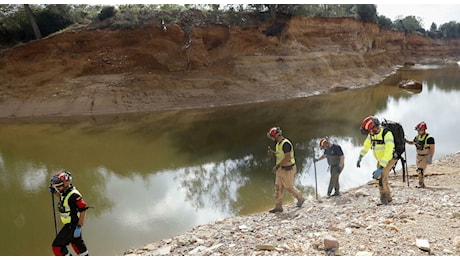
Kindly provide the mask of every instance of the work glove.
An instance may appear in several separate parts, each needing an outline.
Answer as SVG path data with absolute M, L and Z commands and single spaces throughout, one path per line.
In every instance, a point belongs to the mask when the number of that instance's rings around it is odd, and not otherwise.
M 81 226 L 79 225 L 78 224 L 75 230 L 74 229 L 73 237 L 76 238 L 80 237 L 81 235 Z
M 357 162 L 357 167 L 360 168 L 360 164 L 361 162 L 362 156 L 360 155 Z
M 372 174 L 373 179 L 377 179 L 381 176 L 383 168 L 382 166 L 379 166 Z
M 49 186 L 49 192 L 53 193 L 53 195 L 56 191 L 56 190 L 53 186 Z
M 428 163 L 428 164 L 432 164 L 432 159 L 434 158 L 430 157 L 429 156 Z

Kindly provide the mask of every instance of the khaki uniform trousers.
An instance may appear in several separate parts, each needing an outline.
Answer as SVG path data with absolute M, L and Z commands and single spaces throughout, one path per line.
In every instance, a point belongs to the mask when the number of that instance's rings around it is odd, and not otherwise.
M 429 158 L 429 149 L 426 149 L 422 150 L 417 150 L 416 163 L 418 176 L 419 182 L 419 186 L 424 186 L 424 177 L 425 171 L 427 167 Z
M 399 160 L 394 158 L 389 161 L 387 165 L 382 171 L 380 178 L 376 180 L 380 193 L 380 197 L 381 201 L 385 199 L 388 203 L 392 201 L 392 199 L 389 182 L 389 174 L 391 170 L 397 162 Z
M 276 170 L 275 185 L 276 200 L 275 203 L 277 208 L 281 207 L 282 205 L 284 194 L 284 190 L 288 191 L 292 195 L 299 200 L 299 199 L 303 199 L 301 194 L 294 186 L 294 178 L 297 170 L 295 164 L 290 170 L 286 170 L 281 167 Z

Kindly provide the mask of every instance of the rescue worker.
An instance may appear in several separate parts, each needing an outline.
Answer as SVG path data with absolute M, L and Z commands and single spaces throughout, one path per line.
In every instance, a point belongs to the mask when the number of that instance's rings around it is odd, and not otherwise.
M 322 138 L 319 143 L 321 149 L 325 149 L 323 155 L 318 158 L 314 158 L 314 162 L 316 162 L 326 158 L 329 165 L 330 175 L 331 175 L 329 184 L 327 192 L 327 198 L 330 198 L 333 188 L 335 192 L 332 196 L 340 196 L 340 190 L 339 177 L 344 167 L 344 154 L 342 149 L 339 145 L 331 143 L 327 138 Z
M 373 154 L 377 161 L 377 169 L 372 174 L 373 179 L 375 179 L 380 192 L 380 203 L 377 205 L 385 205 L 392 201 L 392 198 L 389 183 L 389 173 L 396 163 L 398 159 L 393 157 L 395 144 L 394 143 L 394 138 L 392 132 L 385 128 L 380 126 L 380 122 L 375 116 L 368 116 L 363 121 L 361 125 L 361 133 L 367 136 L 365 140 L 357 162 L 357 166 L 359 169 L 362 158 L 365 156 L 369 149 L 373 149 Z
M 286 138 L 282 136 L 282 130 L 278 127 L 272 127 L 267 134 L 268 138 L 276 142 L 275 151 L 269 149 L 268 153 L 276 156 L 276 164 L 273 168 L 273 172 L 275 173 L 275 191 L 276 195 L 275 208 L 268 211 L 271 213 L 283 212 L 282 204 L 285 189 L 297 199 L 297 207 L 301 207 L 305 200 L 302 195 L 294 186 L 294 178 L 297 171 L 295 161 L 294 151 L 292 143 Z
M 413 141 L 406 140 L 406 143 L 411 144 L 415 144 L 417 153 L 416 157 L 416 161 L 417 171 L 419 179 L 419 184 L 416 188 L 425 188 L 424 180 L 424 176 L 427 165 L 432 163 L 433 156 L 435 151 L 435 140 L 430 134 L 426 132 L 427 127 L 426 123 L 422 121 L 415 126 L 415 130 L 419 133 L 414 137 Z
M 84 241 L 82 238 L 82 228 L 84 224 L 86 213 L 88 207 L 86 203 L 83 199 L 79 191 L 75 188 L 71 182 L 72 178 L 70 172 L 62 171 L 54 175 L 51 179 L 50 192 L 54 193 L 59 199 L 58 209 L 60 213 L 61 220 L 64 225 L 55 238 L 52 244 L 52 250 L 55 256 L 67 256 L 71 255 L 67 247 L 70 243 L 72 247 L 77 255 L 84 256 L 88 256 L 88 251 Z

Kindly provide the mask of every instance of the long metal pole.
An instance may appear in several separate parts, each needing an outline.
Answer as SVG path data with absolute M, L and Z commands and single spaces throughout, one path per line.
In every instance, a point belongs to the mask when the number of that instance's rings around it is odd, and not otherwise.
M 405 157 L 405 165 L 406 173 L 407 185 L 409 188 L 409 174 L 407 164 L 408 164 L 407 159 L 407 151 L 404 153 Z
M 313 160 L 314 166 L 315 182 L 315 188 L 316 198 L 318 201 L 318 197 L 317 184 L 317 175 L 316 166 L 316 162 L 314 161 Z
M 55 209 L 54 196 L 53 192 L 50 192 L 51 196 L 52 204 L 53 213 L 54 221 L 55 234 L 57 237 L 57 227 L 56 214 Z

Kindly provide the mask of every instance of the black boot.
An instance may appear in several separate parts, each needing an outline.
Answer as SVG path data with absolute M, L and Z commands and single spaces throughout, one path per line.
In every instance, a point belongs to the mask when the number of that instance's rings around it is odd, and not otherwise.
M 424 183 L 419 183 L 419 185 L 415 187 L 418 188 L 425 188 L 425 187 Z
M 383 205 L 387 205 L 389 201 L 388 200 L 387 194 L 383 193 L 381 193 L 380 196 L 380 203 L 377 204 L 378 206 Z
M 298 199 L 296 206 L 299 207 L 301 207 L 303 204 L 305 200 L 302 196 L 300 199 Z
M 283 209 L 281 205 L 276 205 L 275 208 L 274 208 L 270 210 L 269 209 L 269 213 L 272 213 L 283 212 Z

